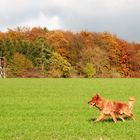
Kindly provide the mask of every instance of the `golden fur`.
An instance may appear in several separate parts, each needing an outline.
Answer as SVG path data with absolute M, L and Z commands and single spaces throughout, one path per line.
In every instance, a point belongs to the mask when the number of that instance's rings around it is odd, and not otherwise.
M 132 108 L 134 103 L 134 99 L 133 97 L 129 97 L 129 99 L 127 103 L 115 101 L 110 101 L 102 98 L 100 95 L 96 94 L 88 103 L 90 106 L 91 107 L 95 106 L 97 108 L 100 110 L 100 115 L 96 120 L 96 122 L 104 120 L 107 116 L 111 116 L 112 117 L 114 122 L 116 123 L 117 122 L 116 115 L 124 122 L 125 121 L 124 119 L 124 115 L 126 115 L 128 117 L 132 118 L 134 121 L 134 116 L 132 112 Z

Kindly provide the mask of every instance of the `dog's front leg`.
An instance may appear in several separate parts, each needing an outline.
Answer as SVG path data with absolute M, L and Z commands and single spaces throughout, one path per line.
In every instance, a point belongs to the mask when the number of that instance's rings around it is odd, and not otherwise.
M 94 121 L 97 122 L 98 122 L 102 120 L 106 117 L 106 114 L 105 116 L 102 112 L 99 117 Z
M 111 112 L 110 114 L 113 119 L 113 120 L 116 124 L 117 120 L 116 117 L 114 113 L 115 112 Z

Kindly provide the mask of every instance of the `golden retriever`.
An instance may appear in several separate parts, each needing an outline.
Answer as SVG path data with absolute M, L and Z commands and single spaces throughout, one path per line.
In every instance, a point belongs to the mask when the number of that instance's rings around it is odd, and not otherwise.
M 131 118 L 135 121 L 134 116 L 132 112 L 132 108 L 134 103 L 134 99 L 133 97 L 129 97 L 128 101 L 127 103 L 115 101 L 110 101 L 102 98 L 100 95 L 96 94 L 88 103 L 92 108 L 94 106 L 100 110 L 100 116 L 94 121 L 98 122 L 104 120 L 107 116 L 111 116 L 112 117 L 114 122 L 116 123 L 117 122 L 116 115 L 124 122 L 125 121 L 124 119 L 124 115 L 126 115 L 126 116 Z

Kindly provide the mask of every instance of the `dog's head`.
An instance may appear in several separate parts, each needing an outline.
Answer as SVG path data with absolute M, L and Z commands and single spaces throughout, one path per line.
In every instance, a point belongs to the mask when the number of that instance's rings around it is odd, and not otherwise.
M 90 108 L 97 104 L 101 99 L 100 95 L 98 94 L 96 94 L 96 95 L 92 97 L 92 98 L 88 103 L 90 106 Z

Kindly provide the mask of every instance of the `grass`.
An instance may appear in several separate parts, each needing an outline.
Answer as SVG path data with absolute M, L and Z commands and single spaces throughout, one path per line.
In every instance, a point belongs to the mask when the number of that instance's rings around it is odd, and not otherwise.
M 1 79 L 0 82 L 0 140 L 65 140 L 139 140 L 140 138 L 140 79 Z M 102 96 L 108 99 L 126 101 L 128 100 L 128 96 L 132 95 L 136 98 L 136 102 L 134 108 L 134 113 L 136 118 L 135 122 L 131 120 L 127 119 L 124 123 L 119 120 L 115 125 L 110 117 L 103 122 L 97 123 L 94 122 L 94 119 L 98 117 L 99 112 L 96 108 L 90 109 L 87 103 L 96 92 L 100 92 Z

